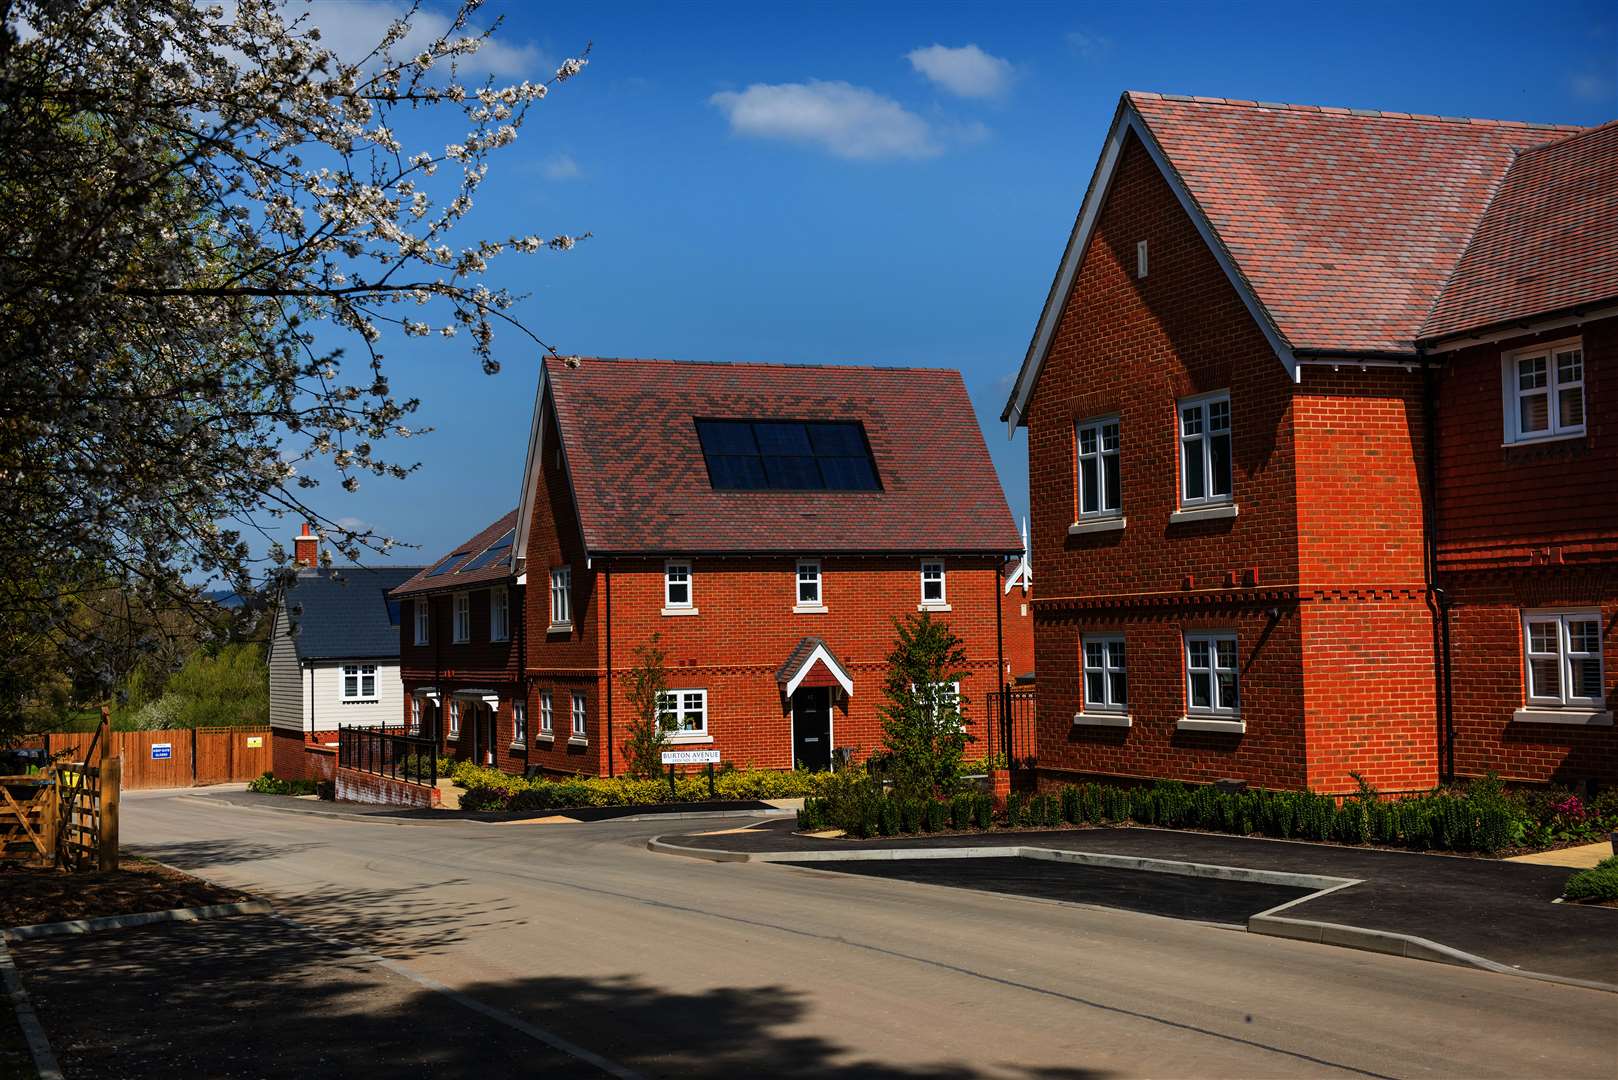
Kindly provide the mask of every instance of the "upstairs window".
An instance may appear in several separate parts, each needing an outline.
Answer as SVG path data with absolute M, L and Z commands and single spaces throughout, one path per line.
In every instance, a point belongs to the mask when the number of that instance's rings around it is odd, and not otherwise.
M 921 565 L 920 581 L 921 587 L 921 607 L 941 608 L 947 605 L 945 567 L 943 561 L 924 561 Z
M 1080 423 L 1077 428 L 1078 460 L 1078 498 L 1080 518 L 1114 516 L 1121 512 L 1119 439 L 1119 421 L 1114 418 Z
M 1505 442 L 1522 442 L 1581 434 L 1586 430 L 1584 360 L 1581 340 L 1571 340 L 1548 346 L 1506 354 L 1504 367 L 1506 414 L 1505 419 Z
M 584 694 L 579 692 L 572 692 L 572 737 L 581 739 L 586 737 L 586 699 Z
M 542 689 L 539 694 L 540 708 L 540 734 L 550 735 L 554 729 L 554 716 L 553 693 L 551 689 Z
M 1593 610 L 1572 612 L 1529 612 L 1523 616 L 1527 700 L 1530 704 L 1556 707 L 1599 708 L 1603 701 L 1603 677 L 1600 612 Z
M 572 625 L 571 590 L 571 569 L 567 565 L 552 569 L 550 577 L 551 625 L 557 627 L 568 627 Z
M 1183 400 L 1179 404 L 1181 452 L 1181 506 L 1187 507 L 1230 502 L 1232 497 L 1231 408 L 1228 393 L 1221 393 Z
M 1230 633 L 1185 634 L 1187 682 L 1187 713 L 1193 715 L 1236 716 L 1240 712 L 1236 636 Z
M 490 590 L 490 641 L 495 642 L 507 641 L 509 637 L 509 593 L 505 587 L 498 587 Z
M 658 703 L 660 722 L 665 731 L 679 735 L 706 735 L 706 690 L 670 690 L 660 695 Z
M 881 487 L 863 427 L 859 422 L 735 420 L 699 419 L 695 421 L 712 488 L 719 490 L 811 490 L 874 491 Z
M 669 561 L 665 567 L 665 608 L 674 609 L 684 609 L 693 607 L 691 571 L 691 563 L 683 561 Z
M 342 701 L 377 701 L 376 677 L 377 667 L 373 664 L 366 665 L 344 665 L 343 670 Z
M 429 644 L 430 604 L 428 598 L 419 598 L 414 601 L 413 607 L 414 613 L 414 644 L 419 646 Z
M 513 733 L 513 745 L 526 745 L 527 739 L 526 703 L 520 700 L 513 700 L 512 705 Z
M 471 632 L 470 597 L 469 593 L 455 593 L 453 599 L 453 642 L 458 643 L 466 643 L 470 641 Z
M 801 560 L 796 565 L 796 607 L 820 607 L 822 603 L 821 563 L 813 560 Z
M 1120 635 L 1085 635 L 1083 641 L 1084 711 L 1089 712 L 1126 712 L 1128 703 L 1125 638 Z

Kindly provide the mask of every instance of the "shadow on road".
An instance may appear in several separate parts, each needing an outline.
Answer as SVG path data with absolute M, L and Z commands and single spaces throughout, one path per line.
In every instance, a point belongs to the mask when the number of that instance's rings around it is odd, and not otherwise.
M 425 1068 L 432 1077 L 599 1076 L 598 1070 L 523 1031 L 352 953 L 336 949 L 277 919 L 256 917 L 150 927 L 110 934 L 19 943 L 12 951 L 66 1074 L 75 1077 L 381 1076 Z M 477 1001 L 648 1076 L 712 1077 L 771 1076 L 790 1080 L 849 1075 L 891 1080 L 951 1080 L 979 1074 L 957 1062 L 892 1063 L 858 1058 L 834 1039 L 792 1030 L 810 1017 L 806 995 L 785 986 L 728 987 L 688 993 L 672 991 L 630 976 L 599 979 L 540 976 L 470 984 L 464 991 Z M 1071 1065 L 1016 1065 L 1016 1048 L 1007 1048 L 1005 1069 L 1015 1076 L 1080 1080 L 1103 1075 Z M 940 1003 L 936 1022 L 943 1027 L 964 1022 L 955 1010 Z

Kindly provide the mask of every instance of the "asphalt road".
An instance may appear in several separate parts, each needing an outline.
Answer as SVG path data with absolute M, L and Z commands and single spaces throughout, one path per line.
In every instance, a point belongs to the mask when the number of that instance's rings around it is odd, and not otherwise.
M 534 1041 L 535 1063 L 555 1056 L 545 1037 L 564 1040 L 623 1072 L 672 1076 L 888 1077 L 1313 1076 L 1609 1077 L 1618 1058 L 1618 995 L 1441 965 L 1252 935 L 1204 923 L 790 866 L 710 863 L 648 853 L 644 841 L 655 833 L 694 831 L 693 823 L 617 822 L 565 825 L 400 822 L 223 805 L 207 794 L 135 793 L 125 797 L 122 836 L 135 849 L 218 881 L 258 892 L 299 923 L 381 955 L 422 990 L 413 1007 L 498 1022 Z M 308 1008 L 331 1008 L 332 998 L 320 995 Z

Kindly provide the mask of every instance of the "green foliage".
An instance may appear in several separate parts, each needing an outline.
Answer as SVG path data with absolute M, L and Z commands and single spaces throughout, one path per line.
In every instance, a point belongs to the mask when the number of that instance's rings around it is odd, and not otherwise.
M 667 689 L 666 651 L 661 647 L 659 634 L 654 632 L 648 641 L 636 647 L 637 663 L 625 676 L 631 713 L 626 725 L 627 737 L 622 747 L 629 776 L 636 779 L 654 778 L 662 771 L 661 754 L 668 742 L 668 725 L 663 710 L 663 697 Z
M 284 780 L 276 777 L 271 772 L 266 772 L 248 783 L 247 790 L 254 792 L 273 795 L 294 796 L 317 794 L 317 782 L 313 780 L 299 779 Z
M 215 650 L 201 649 L 193 653 L 179 670 L 169 678 L 160 697 L 147 700 L 139 709 L 121 711 L 114 726 L 128 730 L 153 730 L 217 726 L 258 726 L 268 723 L 268 672 L 261 645 L 254 643 L 226 644 Z
M 1571 900 L 1600 901 L 1618 901 L 1618 855 L 1603 859 L 1596 867 L 1577 872 L 1570 877 L 1564 888 L 1564 897 Z
M 929 611 L 894 621 L 897 638 L 887 659 L 888 669 L 884 690 L 886 700 L 881 709 L 885 748 L 888 753 L 887 767 L 896 791 L 905 797 L 924 798 L 953 794 L 960 778 L 965 747 L 970 738 L 964 731 L 963 703 L 951 689 L 966 677 L 966 657 L 962 641 L 945 622 L 934 620 Z
M 706 773 L 678 776 L 673 797 L 666 779 L 602 778 L 529 779 L 467 762 L 441 762 L 440 773 L 465 790 L 460 801 L 463 808 L 486 811 L 511 810 L 524 812 L 583 807 L 641 805 L 671 802 L 700 802 L 712 799 L 735 801 L 818 796 L 850 774 L 739 769 L 722 770 L 715 775 L 714 794 L 710 795 Z

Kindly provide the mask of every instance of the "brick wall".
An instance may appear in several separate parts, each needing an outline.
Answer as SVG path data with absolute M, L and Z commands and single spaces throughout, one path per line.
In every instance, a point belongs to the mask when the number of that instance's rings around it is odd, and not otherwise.
M 335 775 L 336 798 L 341 801 L 380 805 L 389 805 L 426 809 L 440 806 L 441 794 L 437 788 L 347 768 L 337 768 Z
M 1009 681 L 1034 672 L 1034 627 L 1032 593 L 1020 587 L 1015 587 L 1002 595 L 1004 654 L 1006 663 L 1005 678 Z
M 331 780 L 334 756 L 324 744 L 337 742 L 338 734 L 334 731 L 306 733 L 280 728 L 273 728 L 271 741 L 272 771 L 280 779 L 300 779 Z

